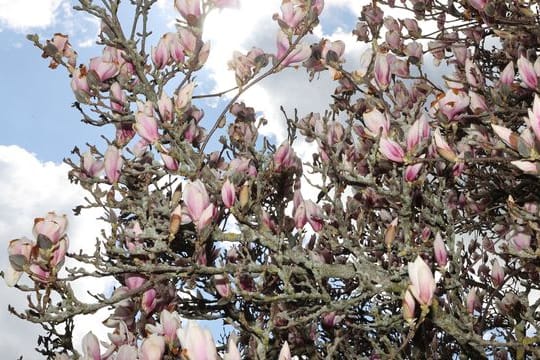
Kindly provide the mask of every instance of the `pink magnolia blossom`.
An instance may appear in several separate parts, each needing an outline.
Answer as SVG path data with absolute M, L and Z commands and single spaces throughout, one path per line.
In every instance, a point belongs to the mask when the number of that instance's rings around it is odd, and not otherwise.
M 168 152 L 164 147 L 163 151 L 160 151 L 160 155 L 162 159 L 166 169 L 167 169 L 174 172 L 178 170 L 179 166 L 179 162 L 173 157 L 169 155 L 168 156 Z
M 114 184 L 119 180 L 123 163 L 123 159 L 122 159 L 120 150 L 116 147 L 114 145 L 110 145 L 105 153 L 104 158 L 104 166 L 106 175 L 109 183 Z
M 479 298 L 478 297 L 476 288 L 471 288 L 466 298 L 466 304 L 467 310 L 469 314 L 474 314 L 474 311 L 480 308 L 481 307 L 481 303 Z
M 531 235 L 527 234 L 523 232 L 519 232 L 517 233 L 513 232 L 511 237 L 510 238 L 510 243 L 515 247 L 517 251 L 520 251 L 525 250 L 530 248 L 531 240 Z
M 434 245 L 434 253 L 435 259 L 437 263 L 441 268 L 445 267 L 448 261 L 448 254 L 443 240 L 440 234 L 440 233 L 437 232 L 434 242 L 433 247 Z
M 533 131 L 538 141 L 540 141 L 540 98 L 536 93 L 535 96 L 533 103 L 533 108 L 528 110 L 528 117 L 527 119 L 531 128 Z
M 118 123 L 114 125 L 116 125 L 116 129 L 115 140 L 119 147 L 122 147 L 128 144 L 134 136 L 135 136 L 136 132 L 133 128 L 133 124 L 125 122 L 126 123 Z
M 283 344 L 278 357 L 278 360 L 291 360 L 292 358 L 290 350 L 290 348 L 287 341 L 285 341 L 284 344 Z
M 466 110 L 469 105 L 470 101 L 469 97 L 465 92 L 455 89 L 449 89 L 446 93 L 438 102 L 438 107 L 440 112 L 446 116 L 449 120 L 453 120 L 457 115 Z
M 528 88 L 532 89 L 536 89 L 538 84 L 538 78 L 533 65 L 528 59 L 522 56 L 518 59 L 517 64 L 519 73 L 524 85 Z
M 180 43 L 186 55 L 190 56 L 194 55 L 195 51 L 197 47 L 197 38 L 190 29 L 182 27 L 178 30 L 178 32 L 180 36 Z
M 222 200 L 226 208 L 230 208 L 233 206 L 236 199 L 236 196 L 234 184 L 230 182 L 231 181 L 227 178 L 222 187 L 221 192 Z
M 386 137 L 381 137 L 379 144 L 379 150 L 388 160 L 399 163 L 403 163 L 405 154 L 403 150 L 400 145 L 396 142 Z
M 197 322 L 189 320 L 186 326 L 177 330 L 177 335 L 183 350 L 184 350 L 189 359 L 206 360 L 217 360 L 218 358 L 215 344 L 211 334 L 208 330 L 200 328 Z
M 474 88 L 477 88 L 483 85 L 483 78 L 480 70 L 476 64 L 475 64 L 471 58 L 467 58 L 465 62 L 465 76 L 468 84 Z
M 495 133 L 505 144 L 514 149 L 517 149 L 518 141 L 518 136 L 511 130 L 505 127 L 498 125 L 494 124 L 490 124 Z
M 189 182 L 186 186 L 183 193 L 183 199 L 189 216 L 196 225 L 197 229 L 201 230 L 209 224 L 214 216 L 216 211 L 214 204 L 211 203 L 209 196 L 203 183 L 198 179 L 193 182 Z
M 273 157 L 274 166 L 274 170 L 278 172 L 297 167 L 299 159 L 291 146 L 288 142 L 283 142 L 280 146 L 276 151 Z
M 163 122 L 169 122 L 173 120 L 173 104 L 171 98 L 164 92 L 166 91 L 162 91 L 160 98 L 157 102 L 158 109 L 160 117 Z
M 97 360 L 101 360 L 100 347 L 99 342 L 96 336 L 90 331 L 83 337 L 81 346 L 83 353 L 83 358 L 86 359 Z
M 134 128 L 137 133 L 144 139 L 149 143 L 153 143 L 159 140 L 160 136 L 158 130 L 158 124 L 156 119 L 154 116 L 153 102 L 148 101 L 145 103 L 137 102 L 138 110 L 135 114 L 135 121 Z
M 511 164 L 515 166 L 519 169 L 526 173 L 533 174 L 538 174 L 538 168 L 536 162 L 527 161 L 523 160 L 518 160 L 514 161 L 511 161 Z
M 323 219 L 323 214 L 322 209 L 311 200 L 305 200 L 304 203 L 307 221 L 315 232 L 319 232 L 322 228 L 324 224 Z
M 339 40 L 333 41 L 326 40 L 322 48 L 321 53 L 321 59 L 327 64 L 329 54 L 334 54 L 334 61 L 340 62 L 344 62 L 345 44 L 343 41 Z
M 192 97 L 193 91 L 195 87 L 195 82 L 189 82 L 183 86 L 175 97 L 174 102 L 174 106 L 176 111 L 186 111 L 187 108 L 191 106 Z
M 500 75 L 500 82 L 503 84 L 510 85 L 513 83 L 515 75 L 514 65 L 514 61 L 510 61 L 503 70 Z
M 97 75 L 100 81 L 103 82 L 112 78 L 119 74 L 119 68 L 118 64 L 113 61 L 105 52 L 101 57 L 95 57 L 90 60 L 89 69 L 94 71 Z
M 153 334 L 143 340 L 140 350 L 139 356 L 139 360 L 161 360 L 165 351 L 165 341 L 163 337 L 155 334 Z
M 279 30 L 277 37 L 277 47 L 276 60 L 281 61 L 280 65 L 283 67 L 286 67 L 290 65 L 297 64 L 307 59 L 311 56 L 311 49 L 308 45 L 304 44 L 297 44 L 293 50 L 287 55 L 285 54 L 288 52 L 291 45 L 287 36 L 283 31 Z
M 219 295 L 223 297 L 229 297 L 231 294 L 231 288 L 228 279 L 224 276 L 220 274 L 216 274 L 213 278 L 215 287 Z
M 386 136 L 390 127 L 390 122 L 386 114 L 381 113 L 378 109 L 375 108 L 369 111 L 368 111 L 363 114 L 363 120 L 366 127 L 366 134 L 372 137 L 376 137 L 380 135 Z
M 428 118 L 426 114 L 422 114 L 418 119 L 414 121 L 414 122 L 408 130 L 406 139 L 407 149 L 408 152 L 415 150 L 419 143 L 429 138 L 431 130 L 429 124 Z
M 282 16 L 280 17 L 275 13 L 274 18 L 279 21 L 280 26 L 293 29 L 297 27 L 301 22 L 307 13 L 305 8 L 301 6 L 298 6 L 295 2 L 291 1 L 283 1 L 281 7 Z
M 488 1 L 489 0 L 468 0 L 469 4 L 474 8 L 479 11 L 483 11 Z
M 412 324 L 415 320 L 416 319 L 415 314 L 415 310 L 416 304 L 412 294 L 410 290 L 408 289 L 405 293 L 402 302 L 402 311 L 404 319 L 410 324 Z
M 390 68 L 390 64 L 388 60 L 388 54 L 378 53 L 375 58 L 374 71 L 374 75 L 376 83 L 382 91 L 383 90 L 387 89 L 390 83 L 391 75 Z
M 485 101 L 485 99 L 483 95 L 477 94 L 479 93 L 472 91 L 468 91 L 468 95 L 470 99 L 470 109 L 471 109 L 473 113 L 477 114 L 485 112 L 489 109 Z
M 406 182 L 412 182 L 416 180 L 423 166 L 423 163 L 416 163 L 418 164 L 408 165 L 405 169 L 405 173 L 404 177 Z
M 410 41 L 406 46 L 404 50 L 405 55 L 406 55 L 413 58 L 416 62 L 421 62 L 423 57 L 423 48 L 421 43 L 414 41 Z
M 238 349 L 234 336 L 230 335 L 228 341 L 227 348 L 227 352 L 223 355 L 223 360 L 241 360 L 241 355 Z
M 183 44 L 181 42 L 179 34 L 177 33 L 168 32 L 163 35 L 158 42 L 157 46 L 152 48 L 151 54 L 152 60 L 154 64 L 157 69 L 162 69 L 173 61 L 176 63 L 182 63 L 185 57 Z
M 414 260 L 416 261 L 408 263 L 408 271 L 411 284 L 409 288 L 415 299 L 423 306 L 429 306 L 431 305 L 436 287 L 435 281 L 431 270 L 421 257 L 419 256 Z
M 440 129 L 436 129 L 433 135 L 434 143 L 440 156 L 449 161 L 453 162 L 457 161 L 458 158 L 456 154 L 442 136 L 439 130 Z
M 147 280 L 145 276 L 134 274 L 127 274 L 124 281 L 126 286 L 130 290 L 136 289 L 142 286 Z
M 491 271 L 491 278 L 495 287 L 499 287 L 503 284 L 505 275 L 504 269 L 501 267 L 497 259 L 493 260 L 493 265 Z
M 87 80 L 87 71 L 84 65 L 80 67 L 73 70 L 72 75 L 72 79 L 70 84 L 73 92 L 78 100 L 85 103 L 88 102 L 90 94 L 90 87 Z
M 190 17 L 199 18 L 201 15 L 201 4 L 200 0 L 175 0 L 175 7 L 184 19 L 189 20 Z
M 406 28 L 408 32 L 411 37 L 416 38 L 420 37 L 421 33 L 421 29 L 419 28 L 418 23 L 415 19 L 407 18 L 406 19 L 400 20 L 405 28 Z
M 24 270 L 24 265 L 28 264 L 30 260 L 32 250 L 35 245 L 33 242 L 26 238 L 16 239 L 9 242 L 8 248 L 8 252 L 10 264 L 6 270 L 4 277 L 6 284 L 10 287 L 15 286 L 22 274 Z
M 151 288 L 151 289 L 145 291 L 142 296 L 141 299 L 141 308 L 146 314 L 150 314 L 154 309 L 156 307 L 157 301 L 157 293 L 155 289 Z
M 127 100 L 127 99 L 126 95 L 122 88 L 118 82 L 114 82 L 111 86 L 110 89 L 111 103 L 111 107 L 114 111 L 118 112 L 122 112 L 124 111 L 124 107 Z
M 38 218 L 34 219 L 33 234 L 36 237 L 41 234 L 46 236 L 53 244 L 56 244 L 61 238 L 65 236 L 65 232 L 68 224 L 67 217 L 66 215 L 59 216 L 54 212 L 50 212 L 43 218 Z

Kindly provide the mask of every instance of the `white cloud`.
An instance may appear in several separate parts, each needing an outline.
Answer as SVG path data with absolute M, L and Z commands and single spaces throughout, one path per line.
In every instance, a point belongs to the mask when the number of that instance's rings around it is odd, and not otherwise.
M 67 180 L 68 165 L 49 162 L 40 162 L 34 155 L 17 146 L 0 146 L 0 186 L 2 190 L 0 198 L 0 269 L 5 270 L 8 265 L 7 244 L 12 239 L 24 236 L 32 238 L 33 219 L 54 210 L 59 214 L 67 214 L 69 219 L 68 233 L 70 238 L 70 251 L 77 252 L 79 248 L 88 254 L 94 249 L 95 239 L 102 225 L 94 220 L 99 214 L 95 211 L 89 211 L 78 217 L 73 217 L 71 209 L 83 202 L 84 191 Z M 3 280 L 0 280 L 0 321 L 1 325 L 0 330 L 0 351 L 4 358 L 14 359 L 22 355 L 27 359 L 38 358 L 33 349 L 41 329 L 39 325 L 28 323 L 13 316 L 6 311 L 8 304 L 13 305 L 19 311 L 26 309 L 26 294 L 11 288 L 7 288 Z M 74 337 L 74 344 L 79 344 L 82 337 L 89 330 L 103 334 L 101 322 L 106 315 L 102 313 L 97 317 L 87 317 L 77 321 Z M 91 289 L 93 293 L 104 292 L 106 284 L 103 280 L 89 279 L 74 285 L 74 290 L 86 301 L 92 300 L 85 292 Z
M 0 0 L 0 23 L 14 30 L 22 31 L 34 28 L 41 28 L 49 26 L 54 23 L 60 6 L 65 0 Z

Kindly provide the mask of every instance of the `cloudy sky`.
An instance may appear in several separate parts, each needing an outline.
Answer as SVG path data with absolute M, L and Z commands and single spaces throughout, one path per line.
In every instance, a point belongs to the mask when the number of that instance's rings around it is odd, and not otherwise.
M 96 214 L 88 213 L 76 219 L 70 210 L 82 202 L 84 192 L 67 181 L 68 167 L 61 162 L 75 145 L 84 149 L 86 141 L 104 148 L 100 130 L 83 125 L 77 112 L 71 106 L 74 100 L 69 84 L 69 79 L 63 69 L 51 70 L 47 68 L 48 61 L 41 58 L 40 51 L 24 38 L 26 34 L 37 33 L 43 41 L 57 32 L 69 34 L 71 43 L 79 55 L 78 61 L 87 63 L 89 58 L 100 55 L 101 50 L 94 45 L 100 24 L 87 16 L 71 9 L 75 1 L 65 0 L 0 0 L 0 53 L 2 64 L 0 68 L 0 97 L 2 106 L 0 140 L 0 269 L 5 269 L 7 262 L 7 245 L 9 240 L 23 236 L 31 237 L 33 219 L 50 211 L 68 214 L 70 221 L 69 235 L 71 240 L 71 249 L 91 249 L 102 225 L 96 222 Z M 206 71 L 198 77 L 200 83 L 197 91 L 222 90 L 234 85 L 234 74 L 226 69 L 233 50 L 247 51 L 255 45 L 270 53 L 275 52 L 276 23 L 272 19 L 272 14 L 279 11 L 280 0 L 242 0 L 240 9 L 217 12 L 210 16 L 205 26 L 205 39 L 211 40 L 212 48 Z M 301 116 L 311 111 L 322 111 L 330 101 L 327 95 L 334 88 L 325 73 L 313 84 L 307 84 L 305 70 L 289 69 L 253 88 L 244 98 L 247 104 L 262 112 L 270 123 L 263 133 L 280 143 L 286 135 L 278 105 L 282 105 L 291 113 L 297 107 Z M 0 283 L 0 352 L 5 359 L 14 359 L 21 355 L 26 359 L 39 358 L 32 350 L 40 328 L 7 314 L 7 304 L 23 309 L 24 296 Z M 354 42 L 351 32 L 363 2 L 356 0 L 326 0 L 325 12 L 312 40 L 316 42 L 316 37 L 342 38 L 347 44 L 347 68 L 353 69 L 362 49 L 360 44 Z M 157 36 L 173 29 L 174 17 L 173 0 L 160 0 L 153 16 L 151 26 Z M 76 333 L 77 338 L 91 329 L 99 333 L 99 319 L 82 322 Z M 204 107 L 208 118 L 212 118 L 224 105 L 223 101 L 197 105 Z M 99 288 L 102 284 L 93 284 L 93 289 Z

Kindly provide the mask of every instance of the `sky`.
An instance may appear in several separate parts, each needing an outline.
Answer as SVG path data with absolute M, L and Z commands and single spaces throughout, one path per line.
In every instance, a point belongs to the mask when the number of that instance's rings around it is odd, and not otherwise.
M 103 129 L 95 129 L 81 123 L 79 114 L 71 106 L 74 101 L 66 72 L 61 68 L 54 70 L 48 68 L 48 60 L 41 58 L 41 52 L 25 38 L 26 34 L 38 34 L 43 42 L 57 32 L 69 34 L 71 43 L 78 53 L 79 63 L 88 63 L 89 58 L 101 55 L 101 49 L 95 45 L 100 24 L 93 19 L 72 9 L 75 2 L 68 0 L 0 0 L 0 104 L 2 104 L 0 142 L 0 269 L 5 269 L 8 263 L 6 248 L 10 240 L 24 236 L 31 238 L 33 219 L 52 211 L 69 216 L 70 251 L 81 249 L 90 253 L 103 225 L 97 221 L 98 213 L 85 213 L 75 218 L 71 210 L 83 201 L 84 191 L 67 180 L 68 166 L 62 163 L 75 145 L 85 150 L 87 142 L 104 149 Z M 255 45 L 270 53 L 275 52 L 275 36 L 278 26 L 272 19 L 273 14 L 279 12 L 280 0 L 242 0 L 240 9 L 215 12 L 206 21 L 204 39 L 211 41 L 212 47 L 205 71 L 198 76 L 199 86 L 194 93 L 224 90 L 234 85 L 234 73 L 226 69 L 233 50 L 246 51 Z M 304 69 L 287 69 L 277 76 L 268 79 L 251 89 L 242 99 L 270 121 L 262 133 L 279 143 L 286 138 L 284 121 L 279 109 L 282 104 L 290 114 L 297 107 L 300 117 L 312 111 L 322 111 L 332 101 L 328 96 L 335 86 L 325 73 L 319 80 L 309 84 Z M 0 352 L 5 359 L 15 359 L 23 354 L 25 360 L 40 358 L 33 350 L 40 328 L 7 314 L 7 307 L 10 303 L 20 310 L 24 308 L 25 295 L 8 287 L 0 280 Z M 352 0 L 327 0 L 320 26 L 316 28 L 310 42 L 317 42 L 321 36 L 345 41 L 347 47 L 345 67 L 354 65 L 358 60 L 363 47 L 355 42 L 351 33 L 364 1 Z M 157 39 L 164 32 L 173 31 L 174 17 L 173 0 L 159 0 L 150 24 Z M 100 322 L 106 315 L 80 321 L 75 333 L 75 343 L 89 330 L 102 334 Z M 215 117 L 225 104 L 226 99 L 196 104 L 205 108 L 207 118 Z M 106 284 L 97 282 L 75 285 L 81 293 L 88 289 L 107 291 Z M 309 156 L 310 146 L 299 148 L 301 157 Z

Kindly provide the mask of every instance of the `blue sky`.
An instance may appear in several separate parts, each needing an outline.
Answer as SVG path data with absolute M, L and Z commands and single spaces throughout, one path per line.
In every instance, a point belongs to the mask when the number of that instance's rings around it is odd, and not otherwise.
M 77 61 L 87 63 L 88 58 L 101 55 L 101 49 L 93 45 L 98 31 L 98 23 L 70 8 L 75 2 L 68 0 L 0 0 L 0 76 L 1 122 L 3 126 L 0 137 L 0 269 L 7 267 L 7 245 L 9 240 L 23 236 L 31 237 L 33 219 L 53 210 L 68 214 L 70 222 L 71 251 L 79 248 L 90 251 L 102 225 L 95 221 L 96 213 L 74 218 L 70 210 L 82 201 L 85 192 L 66 181 L 68 168 L 62 161 L 75 145 L 85 150 L 85 143 L 89 142 L 104 148 L 105 142 L 98 136 L 104 132 L 81 123 L 79 114 L 71 105 L 74 99 L 66 72 L 60 68 L 54 71 L 48 68 L 48 60 L 42 59 L 41 54 L 25 37 L 27 33 L 37 33 L 43 41 L 52 37 L 55 32 L 67 33 L 79 56 Z M 267 52 L 274 52 L 277 26 L 271 19 L 273 13 L 279 12 L 280 0 L 243 0 L 241 9 L 216 13 L 209 17 L 205 30 L 205 39 L 212 41 L 212 48 L 206 71 L 198 76 L 200 84 L 196 92 L 225 89 L 234 84 L 234 74 L 226 69 L 233 50 L 247 51 L 255 44 Z M 280 142 L 286 134 L 279 106 L 283 105 L 291 113 L 297 107 L 301 116 L 311 111 L 322 111 L 330 101 L 328 96 L 334 86 L 325 74 L 319 81 L 308 85 L 305 70 L 288 69 L 282 73 L 255 87 L 242 98 L 247 104 L 263 114 L 270 122 L 262 133 Z M 25 359 L 38 358 L 32 351 L 39 329 L 6 313 L 7 303 L 21 309 L 24 305 L 24 295 L 8 288 L 0 281 L 0 339 L 0 352 L 9 360 L 23 354 Z M 352 66 L 357 62 L 361 49 L 350 34 L 362 5 L 356 0 L 327 0 L 321 27 L 317 28 L 311 40 L 315 43 L 321 35 L 333 38 L 338 36 L 347 43 L 347 65 Z M 173 30 L 174 18 L 173 0 L 159 0 L 152 23 L 156 39 L 164 32 Z M 82 321 L 74 336 L 79 337 L 90 329 L 100 333 L 100 319 Z M 204 107 L 207 119 L 213 119 L 223 101 L 197 104 Z M 308 156 L 311 148 L 306 146 L 300 155 Z M 92 285 L 95 290 L 105 285 L 96 283 Z

